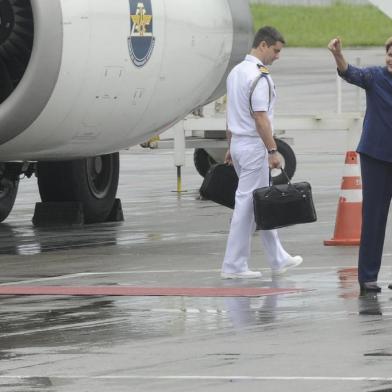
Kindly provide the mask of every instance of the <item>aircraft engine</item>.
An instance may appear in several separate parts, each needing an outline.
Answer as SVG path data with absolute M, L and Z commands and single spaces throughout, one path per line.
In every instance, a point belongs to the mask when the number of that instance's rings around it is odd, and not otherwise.
M 0 69 L 2 77 L 0 89 L 0 103 L 4 102 L 15 89 L 23 77 L 28 65 L 30 58 L 33 44 L 34 32 L 34 25 L 31 5 L 29 2 L 13 1 L 4 1 L 0 3 Z
M 192 111 L 224 94 L 226 76 L 233 66 L 241 60 L 249 49 L 253 30 L 248 0 L 1 0 L 0 5 L 0 157 L 0 176 L 15 179 L 14 168 L 10 171 L 7 161 L 39 162 L 37 172 L 41 196 L 44 201 L 74 199 L 91 204 L 91 198 L 106 206 L 105 212 L 98 217 L 92 212 L 90 221 L 100 221 L 110 209 L 117 187 L 118 173 L 107 173 L 118 169 L 118 151 L 147 140 L 151 136 L 167 129 Z M 79 188 L 79 175 L 84 176 L 86 198 L 68 191 L 65 197 L 63 190 L 72 187 Z M 71 167 L 68 162 L 78 162 Z M 2 185 L 0 181 L 0 206 Z

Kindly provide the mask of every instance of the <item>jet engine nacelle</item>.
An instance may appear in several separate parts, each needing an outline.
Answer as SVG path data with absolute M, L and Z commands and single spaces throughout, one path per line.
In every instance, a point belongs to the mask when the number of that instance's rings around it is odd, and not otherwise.
M 71 206 L 83 222 L 92 223 L 121 219 L 120 204 L 115 201 L 119 175 L 119 150 L 147 140 L 151 136 L 165 130 L 193 110 L 224 94 L 226 76 L 233 66 L 241 60 L 249 48 L 252 34 L 252 21 L 247 0 L 0 0 L 0 222 L 5 219 L 13 208 L 21 172 L 30 177 L 35 171 L 42 202 L 33 217 L 34 224 L 45 224 L 54 217 L 70 217 L 67 209 L 59 213 L 62 207 Z
M 224 94 L 225 78 L 233 66 L 241 60 L 249 48 L 252 31 L 252 23 L 248 2 L 238 0 L 13 0 L 3 0 L 0 5 L 0 160 L 66 160 L 111 153 L 147 140 L 151 136 L 166 129 L 196 108 Z

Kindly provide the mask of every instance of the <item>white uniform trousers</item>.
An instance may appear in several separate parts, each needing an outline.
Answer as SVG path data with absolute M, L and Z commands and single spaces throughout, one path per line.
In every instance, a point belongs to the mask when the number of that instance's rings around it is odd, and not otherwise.
M 253 190 L 269 185 L 269 173 L 268 154 L 264 145 L 260 137 L 236 136 L 232 136 L 230 151 L 234 167 L 239 178 L 239 182 L 235 197 L 235 208 L 232 217 L 225 255 L 222 268 L 222 272 L 227 273 L 236 273 L 248 270 L 248 263 L 251 251 L 251 240 L 256 228 L 254 217 L 253 202 Z M 259 231 L 260 236 L 265 252 L 268 263 L 272 269 L 278 269 L 284 265 L 290 255 L 286 252 L 282 246 L 278 236 L 277 230 L 267 230 L 265 231 Z

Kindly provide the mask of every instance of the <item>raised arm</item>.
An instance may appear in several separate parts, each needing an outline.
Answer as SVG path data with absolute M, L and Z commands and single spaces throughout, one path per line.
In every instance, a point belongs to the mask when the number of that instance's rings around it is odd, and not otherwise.
M 332 39 L 328 46 L 335 59 L 337 66 L 339 76 L 349 83 L 365 89 L 371 88 L 374 79 L 373 74 L 376 67 L 361 68 L 353 66 L 347 62 L 342 52 L 342 48 L 341 41 L 339 37 Z
M 346 72 L 348 68 L 348 64 L 344 57 L 343 53 L 342 52 L 342 46 L 341 41 L 339 37 L 332 39 L 328 45 L 328 48 L 331 52 L 334 57 L 339 72 L 344 73 Z

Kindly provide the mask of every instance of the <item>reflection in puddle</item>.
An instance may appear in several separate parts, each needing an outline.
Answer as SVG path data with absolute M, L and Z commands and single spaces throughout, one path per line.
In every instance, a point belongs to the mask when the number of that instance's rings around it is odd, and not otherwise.
M 198 233 L 158 233 L 133 230 L 128 229 L 117 223 L 107 223 L 109 224 L 89 225 L 81 227 L 72 227 L 66 228 L 62 227 L 50 228 L 20 227 L 4 224 L 0 224 L 0 254 L 27 255 L 34 255 L 47 252 L 84 248 L 94 248 L 104 246 L 124 246 L 151 243 L 160 243 L 168 241 L 190 240 L 204 236 Z M 210 238 L 211 234 L 204 234 Z
M 36 243 L 32 243 L 30 244 L 26 244 L 16 245 L 16 254 L 21 255 L 34 255 L 42 253 L 42 249 L 40 244 Z
M 362 315 L 367 315 L 371 316 L 378 315 L 382 315 L 382 309 L 377 294 L 372 294 L 370 293 L 365 295 L 359 296 L 358 302 L 359 304 L 359 314 Z

